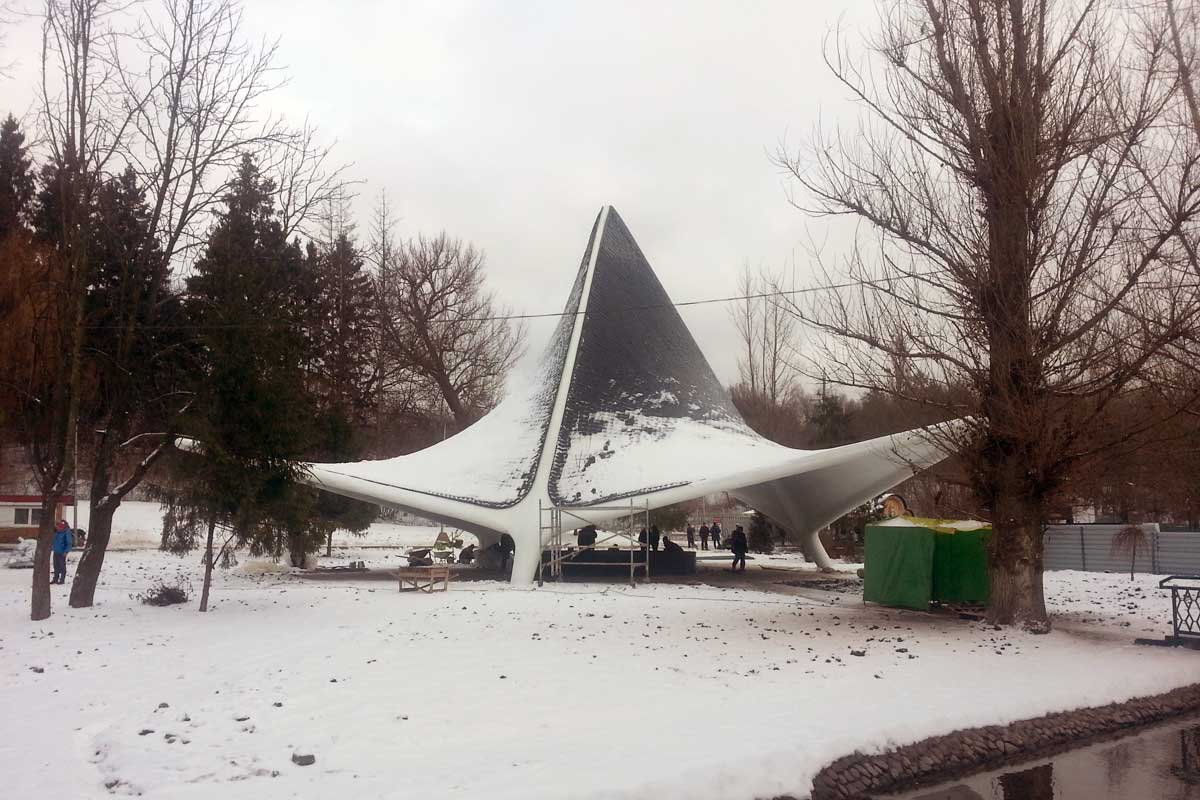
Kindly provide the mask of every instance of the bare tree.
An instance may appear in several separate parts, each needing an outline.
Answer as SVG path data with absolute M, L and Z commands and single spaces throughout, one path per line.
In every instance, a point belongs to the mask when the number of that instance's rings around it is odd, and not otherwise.
M 323 234 L 321 222 L 328 216 L 325 212 L 338 207 L 341 225 L 348 222 L 349 181 L 346 176 L 347 164 L 333 162 L 331 158 L 333 145 L 321 143 L 316 128 L 307 123 L 281 137 L 272 137 L 261 157 L 263 174 L 271 178 L 276 188 L 275 201 L 287 235 L 306 234 L 319 240 Z M 310 223 L 317 223 L 315 230 L 309 230 Z
M 525 328 L 504 319 L 508 311 L 496 303 L 493 293 L 484 289 L 484 256 L 470 245 L 442 234 L 434 238 L 416 237 L 397 250 L 393 262 L 379 273 L 379 292 L 382 305 L 383 345 L 391 362 L 399 369 L 420 378 L 436 395 L 461 429 L 471 424 L 497 402 L 505 376 L 521 353 Z
M 761 393 L 760 376 L 762 371 L 760 365 L 759 333 L 762 323 L 759 299 L 753 296 L 758 292 L 759 283 L 749 265 L 745 264 L 739 275 L 737 285 L 737 294 L 742 298 L 728 308 L 728 313 L 738 334 L 740 353 L 737 365 L 740 383 L 746 387 L 751 394 Z
M 1168 33 L 1168 48 L 1174 64 L 1185 106 L 1185 119 L 1195 137 L 1200 138 L 1200 9 L 1195 2 L 1182 3 L 1177 0 L 1162 0 L 1162 9 Z M 1152 30 L 1158 26 L 1151 22 Z
M 962 420 L 939 434 L 945 449 L 962 453 L 972 490 L 993 518 L 990 621 L 1044 630 L 1049 628 L 1042 590 L 1042 522 L 1047 503 L 1061 491 L 1072 469 L 1156 421 L 1147 416 L 1117 427 L 1106 412 L 1118 399 L 1145 386 L 1159 360 L 1184 341 L 1197 319 L 1196 281 L 1189 255 L 1195 252 L 1200 196 L 1197 150 L 1157 126 L 1179 103 L 1174 83 L 1162 80 L 1166 37 L 1152 31 L 1141 50 L 1121 45 L 1135 18 L 1094 0 L 896 0 L 885 5 L 880 34 L 869 42 L 870 59 L 860 65 L 836 39 L 827 50 L 826 62 L 867 114 L 859 127 L 816 137 L 809 152 L 778 155 L 801 189 L 794 203 L 816 216 L 850 216 L 861 223 L 861 234 L 842 265 L 848 277 L 824 263 L 826 285 L 856 283 L 854 291 L 833 290 L 792 309 L 822 333 L 821 367 L 838 383 L 903 394 L 905 383 L 891 378 L 897 362 L 934 389 L 944 416 Z
M 42 39 L 38 118 L 47 158 L 40 227 L 47 242 L 46 282 L 41 288 L 49 293 L 58 313 L 44 317 L 31 333 L 40 338 L 31 348 L 31 383 L 21 387 L 16 401 L 27 451 L 43 500 L 31 591 L 31 619 L 40 620 L 50 616 L 49 567 L 55 508 L 70 484 L 77 459 L 77 426 L 81 399 L 85 313 L 90 275 L 89 262 L 93 198 L 102 176 L 118 152 L 131 120 L 131 109 L 111 102 L 119 75 L 108 55 L 116 49 L 120 34 L 110 24 L 122 7 L 104 0 L 47 0 L 42 17 Z
M 385 336 L 377 336 L 375 340 L 375 397 L 372 403 L 374 416 L 373 454 L 377 457 L 394 456 L 397 446 L 407 451 L 412 443 L 396 441 L 398 423 L 416 417 L 424 404 L 420 378 L 406 368 L 405 364 L 393 357 Z M 376 298 L 385 297 L 384 287 L 391 284 L 391 274 L 403 245 L 396 240 L 397 218 L 385 189 L 380 194 L 373 211 L 366 254 L 373 271 Z M 386 302 L 377 302 L 377 331 L 387 331 L 388 306 Z
M 191 399 L 176 387 L 157 384 L 148 398 L 136 378 L 151 370 L 155 378 L 167 373 L 160 360 L 180 347 L 176 337 L 158 336 L 158 328 L 173 325 L 169 310 L 177 307 L 170 283 L 171 269 L 186 261 L 201 240 L 210 214 L 225 194 L 240 157 L 247 152 L 262 154 L 272 165 L 290 233 L 301 229 L 321 205 L 344 186 L 343 167 L 328 167 L 329 147 L 319 145 L 310 125 L 295 130 L 260 106 L 282 83 L 274 42 L 250 43 L 244 37 L 241 5 L 233 0 L 162 0 L 157 8 L 145 8 L 119 46 L 108 47 L 111 107 L 128 110 L 121 137 L 113 143 L 117 157 L 132 168 L 146 192 L 150 211 L 144 237 L 133 256 L 150 273 L 149 296 L 134 282 L 119 308 L 142 310 L 102 321 L 119 332 L 99 364 L 109 375 L 92 450 L 90 535 L 73 582 L 69 604 L 78 608 L 92 605 L 117 508 L 169 449 L 175 428 Z
M 774 441 L 787 434 L 780 425 L 784 418 L 793 417 L 799 389 L 794 358 L 798 350 L 798 322 L 783 300 L 784 277 L 761 269 L 756 272 L 745 264 L 738 280 L 738 295 L 742 298 L 728 310 L 738 334 L 741 352 L 738 362 L 740 385 L 735 387 L 738 407 L 751 412 L 756 430 Z
M 1134 579 L 1138 555 L 1148 555 L 1150 550 L 1150 542 L 1144 529 L 1138 525 L 1129 524 L 1125 526 L 1112 537 L 1110 548 L 1110 554 L 1114 557 L 1127 557 L 1130 561 L 1130 581 Z
M 0 53 L 5 52 L 7 37 L 7 27 L 12 24 L 16 13 L 11 2 L 2 2 L 0 5 Z M 0 79 L 6 79 L 11 77 L 12 69 L 15 62 L 0 61 Z

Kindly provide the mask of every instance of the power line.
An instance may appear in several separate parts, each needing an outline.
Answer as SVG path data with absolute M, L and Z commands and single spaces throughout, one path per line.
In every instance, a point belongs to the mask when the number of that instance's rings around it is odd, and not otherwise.
M 846 283 L 815 287 L 807 287 L 799 289 L 703 299 L 687 301 L 650 304 L 627 307 L 620 309 L 593 311 L 580 310 L 573 312 L 542 313 L 538 314 L 518 314 L 485 318 L 467 319 L 462 321 L 520 320 L 596 314 L 614 314 L 674 307 L 675 308 L 775 297 L 854 287 L 866 284 L 866 281 L 852 281 Z
M 872 281 L 856 280 L 843 283 L 751 294 L 698 299 L 687 301 L 645 304 L 614 309 L 602 309 L 516 314 L 455 318 L 451 320 L 430 320 L 430 322 L 484 322 L 519 321 L 567 317 L 615 315 L 670 308 L 677 308 L 788 296 L 871 285 L 891 280 L 885 279 Z M 225 324 L 164 324 L 140 326 L 144 328 L 177 329 L 196 329 L 255 328 L 273 324 L 268 321 L 256 324 L 231 323 Z M 88 325 L 88 329 L 123 328 L 119 325 Z

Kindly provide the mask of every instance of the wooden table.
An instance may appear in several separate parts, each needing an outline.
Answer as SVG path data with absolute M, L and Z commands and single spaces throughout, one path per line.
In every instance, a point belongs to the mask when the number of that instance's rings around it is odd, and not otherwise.
M 450 570 L 449 565 L 433 565 L 431 566 L 404 567 L 397 569 L 397 576 L 399 583 L 398 591 L 404 591 L 407 584 L 411 584 L 411 589 L 428 593 L 438 591 L 437 584 L 441 582 L 440 591 L 447 591 L 450 578 Z

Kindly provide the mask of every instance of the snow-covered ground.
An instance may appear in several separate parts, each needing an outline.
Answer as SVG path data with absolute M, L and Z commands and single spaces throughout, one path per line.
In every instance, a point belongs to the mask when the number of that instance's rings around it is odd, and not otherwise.
M 28 570 L 0 570 L 0 770 L 3 798 L 143 796 L 153 798 L 427 797 L 548 798 L 751 798 L 805 792 L 821 766 L 850 751 L 911 742 L 929 735 L 1158 692 L 1200 679 L 1197 653 L 1132 646 L 1135 635 L 1161 636 L 1169 625 L 1169 603 L 1151 576 L 1048 573 L 1047 596 L 1059 623 L 1054 633 L 1039 637 L 946 617 L 864 606 L 855 595 L 791 586 L 765 591 L 697 585 L 566 584 L 527 589 L 493 582 L 460 582 L 439 594 L 396 594 L 393 582 L 363 577 L 318 583 L 250 560 L 217 575 L 211 614 L 199 615 L 194 605 L 148 608 L 130 597 L 160 578 L 183 578 L 200 588 L 199 559 L 125 548 L 110 555 L 95 609 L 67 609 L 67 586 L 55 588 L 55 616 L 43 623 L 28 622 Z M 132 506 L 118 518 L 117 544 L 156 540 L 154 510 Z M 385 563 L 397 556 L 368 539 L 338 541 Z M 391 532 L 393 543 L 430 544 L 433 528 Z M 293 765 L 292 754 L 313 754 L 312 766 Z M 799 567 L 785 558 L 752 565 Z

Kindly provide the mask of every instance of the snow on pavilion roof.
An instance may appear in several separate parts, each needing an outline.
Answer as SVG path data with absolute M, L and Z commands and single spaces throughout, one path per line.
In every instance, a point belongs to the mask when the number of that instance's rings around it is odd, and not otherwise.
M 942 457 L 917 431 L 822 451 L 793 450 L 762 439 L 744 423 L 622 219 L 610 206 L 598 215 L 563 314 L 532 375 L 513 384 L 495 410 L 456 436 L 414 454 L 376 461 L 310 465 L 312 483 L 332 491 L 409 508 L 491 529 L 498 518 L 482 509 L 509 509 L 535 493 L 542 504 L 584 506 L 649 495 L 666 504 L 710 491 L 729 490 L 764 511 L 799 526 L 824 525 L 838 515 Z
M 504 508 L 518 503 L 530 490 L 548 434 L 553 408 L 566 365 L 571 336 L 582 297 L 597 226 L 597 220 L 564 310 L 549 343 L 532 375 L 509 386 L 508 394 L 495 409 L 464 431 L 415 454 L 382 460 L 322 466 L 324 471 L 383 485 L 492 508 Z

